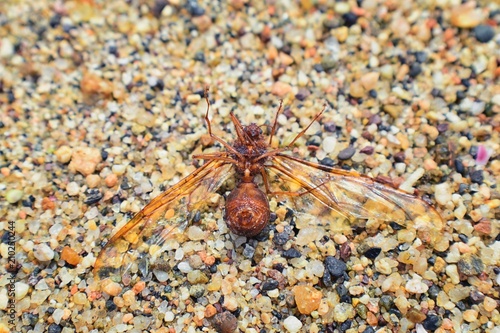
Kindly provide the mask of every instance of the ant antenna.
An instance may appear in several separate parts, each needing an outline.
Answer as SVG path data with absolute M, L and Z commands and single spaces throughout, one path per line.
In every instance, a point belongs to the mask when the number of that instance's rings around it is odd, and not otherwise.
M 304 134 L 310 127 L 323 113 L 326 109 L 327 105 L 326 102 L 323 106 L 323 108 L 314 118 L 308 125 L 307 127 L 306 127 L 299 133 L 297 135 L 290 144 L 287 145 L 287 148 L 291 147 L 298 139 L 304 135 Z

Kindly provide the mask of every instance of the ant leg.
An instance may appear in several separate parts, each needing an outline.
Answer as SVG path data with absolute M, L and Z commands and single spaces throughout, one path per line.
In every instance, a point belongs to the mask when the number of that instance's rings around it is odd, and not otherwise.
M 283 103 L 283 99 L 281 99 L 280 102 L 280 104 L 275 116 L 275 118 L 272 127 L 269 140 L 269 145 L 271 145 L 272 141 L 272 139 L 276 131 L 277 125 L 277 119 L 282 110 Z
M 203 154 L 199 154 L 191 156 L 195 159 L 205 160 L 206 161 L 211 160 L 215 160 L 224 161 L 233 164 L 237 164 L 237 161 L 227 156 L 228 155 L 224 152 L 215 152 L 217 153 Z

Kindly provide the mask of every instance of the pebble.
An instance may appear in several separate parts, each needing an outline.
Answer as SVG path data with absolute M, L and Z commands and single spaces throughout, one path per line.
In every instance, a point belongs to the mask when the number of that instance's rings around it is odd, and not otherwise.
M 108 280 L 102 283 L 102 290 L 106 293 L 111 296 L 116 296 L 120 294 L 122 290 L 122 289 L 121 285 L 117 283 L 110 280 Z
M 338 277 L 343 276 L 344 272 L 348 269 L 347 268 L 346 264 L 342 261 L 332 256 L 327 256 L 324 261 L 325 267 L 332 276 L 337 278 Z
M 499 307 L 499 305 L 497 301 L 490 297 L 486 296 L 484 299 L 483 304 L 485 310 L 489 312 L 493 311 Z
M 192 285 L 189 291 L 190 296 L 195 298 L 199 298 L 203 296 L 204 295 L 206 290 L 205 289 L 204 284 L 203 286 L 202 284 Z
M 190 226 L 187 231 L 187 235 L 190 240 L 196 241 L 203 240 L 205 239 L 207 235 L 205 231 L 203 231 L 200 227 L 196 226 Z
M 35 258 L 40 261 L 43 262 L 49 261 L 53 259 L 55 254 L 53 250 L 46 244 L 42 243 L 43 244 L 39 244 L 35 245 L 33 249 Z
M 20 300 L 24 298 L 27 294 L 29 290 L 29 285 L 25 283 L 21 282 L 15 282 L 14 288 L 15 292 L 15 296 L 16 300 Z
M 319 308 L 322 297 L 322 292 L 312 287 L 303 285 L 293 287 L 293 291 L 294 295 L 296 304 L 298 309 L 301 314 L 309 315 L 313 311 L 317 310 Z
M 462 28 L 472 28 L 478 26 L 482 21 L 484 17 L 482 13 L 480 8 L 475 8 L 475 3 L 472 1 L 465 3 L 452 9 L 451 14 L 450 20 L 451 24 L 457 27 Z
M 435 196 L 436 200 L 440 205 L 445 206 L 452 200 L 452 192 L 451 188 L 449 184 L 450 183 L 445 183 L 447 182 L 435 185 Z
M 98 163 L 100 163 L 102 159 L 101 154 L 99 150 L 95 148 L 85 147 L 78 147 L 73 150 L 70 164 L 68 165 L 68 169 L 73 172 L 78 172 L 86 176 L 94 173 Z
M 279 282 L 273 279 L 269 279 L 265 281 L 264 281 L 261 286 L 261 290 L 263 291 L 267 291 L 272 290 L 278 288 Z
M 475 255 L 469 254 L 471 253 L 465 253 L 458 262 L 457 264 L 458 270 L 461 274 L 463 274 L 467 276 L 472 276 L 477 275 L 483 272 L 484 268 L 484 265 L 481 259 Z
M 296 249 L 295 248 L 291 248 L 283 252 L 282 256 L 287 259 L 297 258 L 301 257 L 301 253 Z
M 421 278 L 417 278 L 415 277 L 413 278 L 407 282 L 405 288 L 408 292 L 418 294 L 422 294 L 427 292 L 429 287 L 428 288 L 427 284 L 423 283 Z
M 325 137 L 322 143 L 322 146 L 323 150 L 327 153 L 329 153 L 333 152 L 335 148 L 337 143 L 337 139 L 333 136 L 329 136 Z
M 376 88 L 380 75 L 378 72 L 370 72 L 365 74 L 361 77 L 360 81 L 363 87 L 366 91 L 369 91 Z
M 91 174 L 86 177 L 86 182 L 89 188 L 95 188 L 99 186 L 101 179 L 99 175 Z
M 354 154 L 356 150 L 355 149 L 354 147 L 350 146 L 340 151 L 338 155 L 339 160 L 347 160 L 351 158 Z
M 482 43 L 486 43 L 492 40 L 494 36 L 495 33 L 493 28 L 489 25 L 479 25 L 474 28 L 474 34 L 477 40 Z
M 349 93 L 353 98 L 362 98 L 365 94 L 365 89 L 364 89 L 362 84 L 358 81 L 355 81 L 350 84 Z
M 464 320 L 471 323 L 476 321 L 479 313 L 478 312 L 478 311 L 471 309 L 464 311 L 463 316 Z
M 66 184 L 66 192 L 67 192 L 69 196 L 74 196 L 79 194 L 80 192 L 80 186 L 78 186 L 78 183 L 74 182 L 69 182 L 67 186 Z
M 300 230 L 296 238 L 295 243 L 299 246 L 303 246 L 320 239 L 323 237 L 325 231 L 323 229 L 312 227 L 307 227 Z
M 286 330 L 291 333 L 295 333 L 300 331 L 303 325 L 302 323 L 297 317 L 293 316 L 289 316 L 283 321 L 283 325 Z
M 72 155 L 72 149 L 68 146 L 64 145 L 57 149 L 54 154 L 55 154 L 56 158 L 59 163 L 65 163 L 63 164 L 70 162 Z
M 82 258 L 80 256 L 77 252 L 68 246 L 66 246 L 62 249 L 61 254 L 61 259 L 65 261 L 69 264 L 75 266 L 79 264 Z
M 428 315 L 424 320 L 422 323 L 422 326 L 427 330 L 433 332 L 435 331 L 441 326 L 442 322 L 441 318 L 439 316 L 433 315 Z
M 336 304 L 333 310 L 333 317 L 336 322 L 342 323 L 351 318 L 354 318 L 355 314 L 355 310 L 354 308 L 351 304 L 345 303 Z
M 105 182 L 106 186 L 110 188 L 114 187 L 117 184 L 118 180 L 118 176 L 113 173 L 112 173 L 107 176 L 106 175 Z
M 363 253 L 368 259 L 372 259 L 372 260 L 376 258 L 381 252 L 381 248 L 377 247 L 374 247 L 370 248 Z
M 209 280 L 206 274 L 199 270 L 192 270 L 187 273 L 187 279 L 189 283 L 194 284 L 200 284 L 207 283 Z
M 233 333 L 237 329 L 238 323 L 237 319 L 231 312 L 227 311 L 224 312 L 216 314 L 213 318 L 213 325 L 218 329 L 216 330 L 220 333 Z
M 8 203 L 13 204 L 14 204 L 20 201 L 22 198 L 24 194 L 25 193 L 21 190 L 14 189 L 12 190 L 8 190 L 5 195 L 5 198 Z
M 271 89 L 271 93 L 281 98 L 283 97 L 292 91 L 292 87 L 288 84 L 280 81 L 278 81 L 274 83 Z

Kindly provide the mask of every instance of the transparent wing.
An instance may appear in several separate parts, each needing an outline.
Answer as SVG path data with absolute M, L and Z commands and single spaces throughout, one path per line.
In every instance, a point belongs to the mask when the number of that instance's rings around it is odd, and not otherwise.
M 160 253 L 163 246 L 170 239 L 182 239 L 183 232 L 196 213 L 205 209 L 210 198 L 208 194 L 217 190 L 227 178 L 232 175 L 232 165 L 220 160 L 212 160 L 202 166 L 170 188 L 155 198 L 149 203 L 126 224 L 113 235 L 99 254 L 94 265 L 94 276 L 99 279 L 110 277 L 118 279 L 126 272 L 132 263 L 137 261 L 146 255 L 152 256 Z
M 366 227 L 374 227 L 379 228 L 383 222 L 395 222 L 407 228 L 414 229 L 423 241 L 432 244 L 436 242 L 441 235 L 444 224 L 442 218 L 435 209 L 417 197 L 379 183 L 368 177 L 355 172 L 331 168 L 286 155 L 280 154 L 272 157 L 268 170 L 271 191 L 284 194 L 280 196 L 299 214 L 303 215 L 300 223 L 307 225 L 315 224 L 325 226 L 333 232 L 348 234 L 352 232 L 353 224 L 364 223 Z

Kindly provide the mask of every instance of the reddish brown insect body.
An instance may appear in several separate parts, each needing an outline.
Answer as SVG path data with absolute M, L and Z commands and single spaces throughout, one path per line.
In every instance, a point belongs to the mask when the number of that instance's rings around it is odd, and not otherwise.
M 436 244 L 442 239 L 441 233 L 444 223 L 439 214 L 425 202 L 414 196 L 380 183 L 356 172 L 333 168 L 303 160 L 290 154 L 294 144 L 321 115 L 324 109 L 287 145 L 280 148 L 272 148 L 271 143 L 277 127 L 277 118 L 282 108 L 281 103 L 268 138 L 264 136 L 260 127 L 255 124 L 243 126 L 232 112 L 230 116 L 235 128 L 236 138 L 233 143 L 228 143 L 212 133 L 211 126 L 208 116 L 210 104 L 207 97 L 208 106 L 205 118 L 210 136 L 225 148 L 221 151 L 193 156 L 206 162 L 192 173 L 155 198 L 113 235 L 99 255 L 94 266 L 95 275 L 101 278 L 121 275 L 140 258 L 156 256 L 169 240 L 181 240 L 184 231 L 199 212 L 207 209 L 210 193 L 216 192 L 229 177 L 236 176 L 237 185 L 226 198 L 225 220 L 229 229 L 235 234 L 249 237 L 257 235 L 269 223 L 270 211 L 268 196 L 275 196 L 280 204 L 290 208 L 300 223 L 295 225 L 299 229 L 307 227 L 314 228 L 320 226 L 332 234 L 341 233 L 348 235 L 352 232 L 351 225 L 357 221 L 367 221 L 377 228 L 384 221 L 391 221 L 405 226 L 418 234 L 423 243 Z
M 258 187 L 254 182 L 256 174 L 261 174 L 266 158 L 261 158 L 267 151 L 268 145 L 263 136 L 260 128 L 255 123 L 241 128 L 243 135 L 236 140 L 232 145 L 236 152 L 230 155 L 232 159 L 236 161 L 235 166 L 235 170 L 240 179 L 240 183 L 228 196 L 226 202 L 226 213 L 225 218 L 228 226 L 231 231 L 236 234 L 246 236 L 255 236 L 264 228 L 269 221 L 270 211 L 267 195 L 262 191 Z
M 265 227 L 269 221 L 270 211 L 267 195 L 263 192 L 252 182 L 241 182 L 229 195 L 226 200 L 226 213 L 225 217 L 227 225 L 232 232 L 238 235 L 242 235 L 250 237 L 257 235 Z

